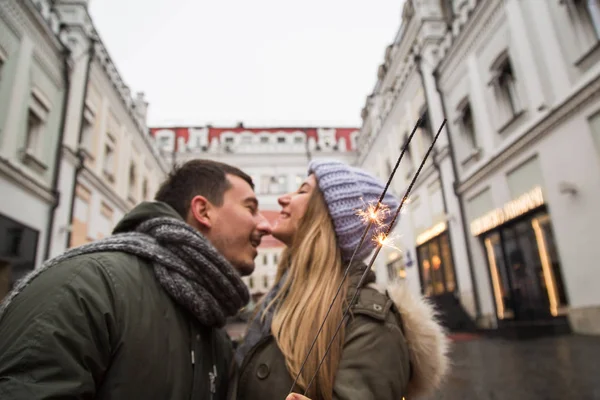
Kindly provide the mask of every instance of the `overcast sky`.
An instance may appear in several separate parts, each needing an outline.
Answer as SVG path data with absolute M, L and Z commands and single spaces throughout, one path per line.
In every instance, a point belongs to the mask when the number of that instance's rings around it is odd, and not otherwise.
M 133 92 L 144 91 L 150 104 L 149 113 L 149 126 L 170 125 L 232 125 L 242 121 L 247 125 L 315 125 L 360 126 L 360 112 L 376 81 L 377 68 L 382 62 L 386 46 L 392 42 L 400 23 L 402 0 L 306 0 L 300 1 L 256 0 L 90 0 L 90 11 L 96 26 L 118 69 Z

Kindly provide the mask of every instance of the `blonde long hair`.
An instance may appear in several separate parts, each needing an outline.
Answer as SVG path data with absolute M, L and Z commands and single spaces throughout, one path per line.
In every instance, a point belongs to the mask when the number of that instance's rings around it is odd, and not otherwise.
M 301 219 L 292 245 L 284 251 L 279 264 L 276 281 L 280 280 L 287 270 L 287 278 L 278 294 L 265 309 L 277 304 L 271 328 L 272 333 L 285 358 L 288 371 L 292 377 L 296 377 L 340 284 L 343 277 L 343 266 L 340 249 L 337 244 L 334 227 L 323 196 L 319 190 L 315 189 L 310 197 L 305 215 Z M 298 380 L 298 385 L 304 389 L 312 377 L 342 317 L 348 289 L 347 280 L 331 311 L 314 347 Z M 331 400 L 335 376 L 339 365 L 344 339 L 344 327 L 342 326 L 308 394 L 312 400 Z

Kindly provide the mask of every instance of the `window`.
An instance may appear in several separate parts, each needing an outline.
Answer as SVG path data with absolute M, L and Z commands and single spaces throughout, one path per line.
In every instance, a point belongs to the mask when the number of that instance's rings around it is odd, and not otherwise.
M 470 104 L 468 101 L 464 101 L 462 105 L 459 108 L 459 114 L 458 123 L 460 131 L 463 137 L 471 149 L 477 148 L 477 142 L 476 138 L 474 122 Z
M 269 142 L 269 137 L 267 136 L 264 136 L 260 137 L 260 143 L 263 144 L 268 144 Z
M 507 55 L 502 55 L 492 68 L 492 80 L 490 83 L 493 89 L 494 97 L 498 106 L 498 129 L 501 130 L 509 123 L 521 113 L 522 109 L 518 93 L 517 82 L 511 62 Z
M 230 136 L 226 137 L 225 136 L 224 142 L 227 144 L 233 144 L 234 142 L 234 138 Z
M 114 147 L 110 144 L 107 143 L 105 146 L 104 153 L 103 174 L 110 182 L 114 182 Z
M 254 287 L 254 279 L 253 277 L 249 277 L 248 281 L 248 285 L 250 289 L 253 289 Z
M 404 135 L 403 143 L 400 148 L 400 151 L 405 148 L 406 148 L 403 159 L 400 164 L 404 164 L 405 178 L 410 179 L 413 171 L 414 165 L 413 159 L 411 151 L 411 146 L 409 142 L 409 136 L 407 132 Z
M 0 235 L 3 239 L 0 245 L 0 302 L 4 294 L 5 296 L 14 284 L 35 268 L 36 250 L 38 246 L 39 232 L 23 225 L 1 214 L 0 215 Z
M 274 259 L 274 264 L 277 265 L 278 263 L 278 254 L 274 254 L 273 261 Z
M 148 182 L 147 178 L 144 178 L 142 185 L 142 200 L 148 200 Z
M 37 154 L 42 133 L 43 127 L 43 122 L 36 113 L 31 110 L 29 110 L 27 123 L 27 127 L 25 149 L 27 153 L 32 154 Z
M 277 139 L 277 143 L 280 144 L 285 144 L 286 142 L 286 138 L 283 136 L 278 136 Z
M 86 156 L 90 157 L 93 145 L 93 137 L 94 119 L 95 121 L 94 113 L 86 106 L 85 108 L 83 121 L 82 122 L 82 132 L 81 145 L 83 149 L 87 152 Z
M 562 0 L 561 3 L 567 6 L 567 11 L 572 22 L 574 31 L 582 53 L 587 53 L 600 39 L 600 0 Z
M 3 69 L 5 62 L 6 59 L 1 49 L 0 50 L 0 83 L 2 80 L 2 75 Z
M 304 142 L 304 138 L 300 136 L 296 136 L 295 138 L 294 136 L 294 144 L 303 144 Z
M 430 121 L 427 108 L 426 107 L 422 113 L 421 112 L 421 117 L 420 122 L 418 126 L 420 129 L 421 133 L 425 139 L 427 145 L 428 147 L 433 140 L 433 135 L 430 123 Z
M 263 286 L 265 289 L 269 287 L 269 282 L 268 277 L 267 275 L 263 275 Z
M 405 264 L 402 256 L 398 254 L 395 259 L 387 264 L 388 276 L 388 280 L 393 281 L 407 278 L 406 277 L 406 273 Z
M 241 138 L 241 144 L 244 145 L 251 145 L 252 143 L 252 137 L 247 135 L 242 135 Z
M 36 90 L 34 90 L 31 95 L 27 119 L 27 128 L 25 140 L 25 153 L 30 156 L 39 157 L 39 153 L 43 150 L 43 134 L 46 120 L 47 120 L 49 112 L 49 103 L 43 99 L 43 95 Z
M 135 163 L 131 162 L 129 170 L 129 200 L 133 202 L 137 201 L 136 200 L 135 197 L 135 193 L 137 184 L 136 177 L 137 179 L 136 172 L 136 168 Z
M 287 192 L 288 188 L 287 181 L 287 176 L 283 175 L 281 175 L 277 178 L 278 186 L 278 193 L 283 193 Z
M 268 258 L 267 254 L 263 254 L 263 263 L 262 263 L 265 267 L 268 263 Z

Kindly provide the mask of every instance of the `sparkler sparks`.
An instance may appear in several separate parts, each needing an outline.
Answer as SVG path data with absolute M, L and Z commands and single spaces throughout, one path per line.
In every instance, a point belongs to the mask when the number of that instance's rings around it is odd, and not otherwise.
M 403 252 L 400 248 L 395 245 L 395 242 L 400 238 L 396 235 L 386 235 L 386 233 L 382 232 L 380 232 L 373 237 L 373 241 L 379 244 L 380 246 L 396 250 L 400 252 Z
M 367 224 L 371 222 L 372 223 L 378 226 L 382 226 L 385 219 L 389 214 L 389 207 L 381 202 L 376 205 L 371 204 L 361 209 L 356 210 L 356 215 L 361 219 L 363 223 Z

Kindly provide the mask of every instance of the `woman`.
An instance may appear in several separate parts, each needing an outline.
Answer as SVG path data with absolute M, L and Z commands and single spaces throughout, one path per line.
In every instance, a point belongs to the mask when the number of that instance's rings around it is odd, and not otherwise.
M 244 342 L 237 350 L 236 358 L 239 368 L 238 379 L 234 389 L 235 397 L 240 400 L 269 399 L 285 399 L 342 281 L 347 264 L 360 241 L 365 225 L 356 214 L 358 210 L 376 203 L 384 187 L 375 177 L 337 161 L 321 160 L 309 164 L 309 175 L 296 192 L 278 198 L 282 209 L 271 233 L 286 245 L 278 268 L 276 284 L 257 307 L 258 311 L 251 322 Z M 373 285 L 374 275 L 370 270 L 349 319 L 344 323 L 308 392 L 312 400 L 357 399 L 399 400 L 422 394 L 438 385 L 446 369 L 446 339 L 428 304 L 421 300 L 415 301 L 399 286 L 382 293 Z M 370 238 L 382 229 L 374 226 L 362 247 L 358 249 L 351 270 L 298 380 L 294 392 L 303 393 L 319 364 L 366 267 L 363 261 L 376 247 Z M 389 194 L 382 201 L 390 210 L 383 218 L 384 228 L 390 223 L 399 201 Z

